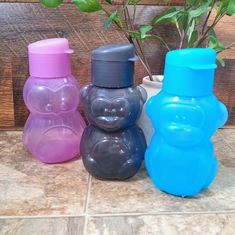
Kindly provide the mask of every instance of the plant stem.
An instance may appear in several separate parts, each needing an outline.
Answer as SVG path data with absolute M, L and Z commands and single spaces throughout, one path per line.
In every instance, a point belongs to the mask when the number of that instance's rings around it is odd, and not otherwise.
M 211 8 L 208 14 L 207 15 L 206 19 L 205 19 L 201 33 L 203 34 L 205 30 L 209 19 L 213 9 L 216 3 L 216 0 L 214 0 L 211 6 Z
M 149 75 L 151 81 L 153 81 L 151 70 L 147 60 L 145 56 L 143 51 L 142 46 L 139 41 L 139 40 L 136 39 L 137 45 L 136 45 L 130 35 L 127 33 L 125 31 L 118 23 L 114 21 L 115 24 L 118 29 L 123 32 L 128 41 L 134 45 L 136 52 L 139 57 L 140 61 L 148 74 L 148 77 Z M 123 7 L 124 15 L 125 20 L 124 20 L 127 27 L 128 30 L 129 28 L 128 22 L 129 20 L 131 30 L 132 29 L 134 29 L 133 25 L 132 24 L 127 6 L 129 2 L 128 0 L 128 3 L 124 3 Z M 112 15 L 103 7 L 102 6 L 102 10 L 109 16 Z M 139 51 L 138 49 L 139 46 Z
M 204 36 L 207 35 L 208 32 L 217 25 L 217 23 L 227 14 L 225 13 L 227 12 L 223 13 L 220 17 L 216 18 L 215 19 L 211 26 L 208 27 L 208 28 L 204 34 Z
M 227 46 L 222 50 L 218 51 L 217 54 L 218 54 L 226 50 L 231 49 L 234 45 L 235 47 L 235 42 L 232 43 Z
M 182 37 L 182 31 L 181 33 L 180 29 L 178 25 L 176 27 L 179 34 L 180 38 Z
M 129 40 L 127 41 L 130 41 L 129 36 L 123 29 L 115 20 L 114 22 L 116 26 L 117 28 L 118 26 L 118 29 L 122 31 L 127 39 Z M 102 9 L 109 17 L 111 15 L 106 9 L 102 7 Z
M 149 77 L 152 82 L 153 80 L 152 73 L 151 72 L 148 67 L 147 67 L 145 63 L 142 59 L 141 56 L 140 56 L 137 54 L 139 57 L 140 61 L 148 74 Z
M 124 20 L 126 28 L 127 29 L 129 29 L 128 20 L 127 21 L 127 16 L 125 8 L 125 5 L 123 1 L 123 8 Z
M 144 59 L 145 56 L 141 47 L 138 43 L 137 41 L 138 47 L 137 47 L 135 43 L 131 37 L 132 36 L 129 36 L 130 40 L 129 41 L 134 45 L 136 52 L 139 57 L 140 61 L 147 72 L 150 78 L 152 77 L 152 76 L 149 66 L 148 67 Z M 129 19 L 130 27 L 133 31 L 134 29 L 134 28 L 130 21 L 129 17 L 131 16 L 128 17 L 127 9 L 125 7 L 123 11 L 124 12 L 125 24 L 127 29 L 129 29 L 128 20 Z M 142 58 L 143 56 L 143 60 Z
M 133 5 L 133 24 L 135 22 L 136 14 L 136 5 Z
M 226 12 L 224 13 L 217 18 L 215 18 L 211 26 L 210 25 L 201 37 L 200 37 L 195 45 L 195 47 L 197 47 L 201 45 L 202 43 L 207 37 L 208 32 L 215 27 L 220 20 L 226 15 Z
M 168 51 L 170 51 L 171 50 L 167 43 L 160 37 L 156 35 L 149 35 L 150 38 L 153 38 L 158 40 L 165 46 Z
M 177 21 L 176 23 L 176 27 L 180 37 L 180 42 L 179 49 L 181 49 L 183 44 L 183 39 L 184 35 L 183 37 L 184 31 L 181 31 L 179 25 Z
M 142 42 L 138 39 L 135 39 L 136 42 L 139 49 L 140 53 L 141 54 L 143 59 L 140 61 L 144 62 L 145 66 L 148 70 L 147 71 L 151 81 L 153 81 L 152 72 L 151 74 L 151 69 L 144 53 L 143 46 Z M 127 17 L 130 24 L 130 26 L 131 30 L 135 30 L 134 27 L 132 20 L 131 20 L 128 8 L 124 9 L 126 10 Z M 136 48 L 137 48 L 135 44 L 134 44 Z
M 185 31 L 182 31 L 181 37 L 180 38 L 180 42 L 179 49 L 181 49 L 182 48 L 185 37 Z

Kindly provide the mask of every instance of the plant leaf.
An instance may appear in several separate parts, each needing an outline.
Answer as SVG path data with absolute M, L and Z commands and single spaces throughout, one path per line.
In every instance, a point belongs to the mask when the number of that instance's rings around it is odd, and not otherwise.
M 108 17 L 104 22 L 103 24 L 104 28 L 109 28 L 112 23 L 112 19 L 111 19 Z
M 187 29 L 188 25 L 189 16 L 187 11 L 184 11 L 180 19 L 182 27 L 184 31 Z
M 213 37 L 217 38 L 216 34 L 214 29 L 210 29 L 209 33 L 208 31 L 208 35 L 209 37 Z
M 219 51 L 223 51 L 225 48 L 223 44 L 218 40 L 214 30 L 212 28 L 208 33 L 208 46 L 213 49 L 214 49 L 218 52 Z
M 195 29 L 195 31 L 193 31 L 190 38 L 188 42 L 188 47 L 191 48 L 193 47 L 195 42 L 197 41 L 198 37 L 198 33 Z
M 130 3 L 134 5 L 136 5 L 142 0 L 131 0 L 131 2 Z
M 106 0 L 104 1 L 110 4 L 114 3 L 113 2 L 113 0 Z
M 219 63 L 220 63 L 222 67 L 225 67 L 225 63 L 221 56 L 217 54 L 216 58 Z
M 206 4 L 208 3 L 204 4 L 201 6 L 195 9 L 189 11 L 189 17 L 190 19 L 195 18 L 204 14 L 207 13 L 208 9 L 208 4 Z
M 196 0 L 187 0 L 187 1 L 189 5 L 193 5 L 198 1 Z
M 94 12 L 98 11 L 102 9 L 102 7 L 99 1 L 97 0 L 73 0 L 72 2 L 76 5 L 79 10 L 79 11 L 84 12 Z
M 128 33 L 132 38 L 139 39 L 141 40 L 141 36 L 140 32 L 130 30 L 126 30 L 127 33 L 128 31 Z
M 220 0 L 222 1 L 217 1 L 217 5 L 216 3 L 215 8 L 217 12 L 216 18 L 226 12 L 229 4 L 229 0 Z
M 109 25 L 111 25 L 113 21 L 117 21 L 115 22 L 120 23 L 119 21 L 120 21 L 117 10 L 113 12 L 112 13 L 104 22 L 104 27 L 107 28 L 111 26 Z
M 139 32 L 140 30 L 141 39 L 145 39 L 146 35 L 146 33 L 150 31 L 150 29 L 151 31 L 153 27 L 150 25 L 144 25 L 140 26 Z
M 49 8 L 55 8 L 59 6 L 63 1 L 64 0 L 40 0 L 41 4 Z
M 167 22 L 171 22 L 174 18 L 175 17 L 180 13 L 181 13 L 181 10 L 177 10 L 174 6 L 173 8 L 171 8 L 165 13 L 161 16 L 157 16 L 152 20 L 152 24 L 163 23 Z
M 193 18 L 192 22 L 187 31 L 188 39 L 188 43 L 190 41 L 192 34 L 195 28 L 195 21 Z
M 235 12 L 235 0 L 230 0 L 228 6 L 227 11 L 227 15 L 232 16 Z

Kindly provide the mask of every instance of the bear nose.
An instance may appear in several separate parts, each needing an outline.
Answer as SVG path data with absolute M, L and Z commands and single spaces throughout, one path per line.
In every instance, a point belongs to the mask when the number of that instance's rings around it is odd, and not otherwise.
M 117 112 L 116 108 L 108 107 L 109 108 L 104 108 L 104 111 L 106 115 L 109 114 L 107 115 L 112 115 L 112 116 L 116 114 Z
M 120 98 L 118 99 L 109 100 L 102 98 L 98 98 L 94 100 L 91 107 L 91 112 L 92 110 L 93 115 L 98 116 L 123 116 L 128 108 L 128 103 L 124 100 Z
M 52 110 L 52 106 L 49 102 L 47 105 L 46 103 L 45 109 L 47 112 L 51 112 Z

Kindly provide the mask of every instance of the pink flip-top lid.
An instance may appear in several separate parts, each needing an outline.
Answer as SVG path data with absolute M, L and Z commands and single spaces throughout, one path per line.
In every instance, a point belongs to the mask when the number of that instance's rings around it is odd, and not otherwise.
M 29 71 L 31 76 L 43 78 L 53 78 L 66 76 L 71 74 L 70 54 L 74 51 L 69 48 L 69 44 L 67 39 L 63 38 L 53 38 L 51 39 L 41 40 L 33 43 L 28 46 L 29 66 Z

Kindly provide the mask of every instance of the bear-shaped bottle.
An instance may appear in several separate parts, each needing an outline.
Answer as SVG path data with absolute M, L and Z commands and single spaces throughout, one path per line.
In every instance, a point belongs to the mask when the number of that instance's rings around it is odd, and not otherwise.
M 141 129 L 135 124 L 140 116 L 143 105 L 147 97 L 147 93 L 142 87 L 133 85 L 134 75 L 134 62 L 137 58 L 134 53 L 134 49 L 132 44 L 114 44 L 100 47 L 92 52 L 92 84 L 82 88 L 81 93 L 81 98 L 83 102 L 85 114 L 90 124 L 84 131 L 81 142 L 81 153 L 84 165 L 88 172 L 96 178 L 105 180 L 124 180 L 135 175 L 140 167 L 143 160 L 146 147 L 146 143 L 144 135 Z
M 222 126 L 226 122 L 228 113 L 226 107 L 214 96 L 213 91 L 214 72 L 216 67 L 216 52 L 208 48 L 198 48 L 194 49 L 185 49 L 172 51 L 167 53 L 164 73 L 163 88 L 159 94 L 151 98 L 147 104 L 147 112 L 155 128 L 155 132 L 145 155 L 145 161 L 148 172 L 154 183 L 159 189 L 168 193 L 179 196 L 192 196 L 209 187 L 213 180 L 216 174 L 218 166 L 217 160 L 215 155 L 211 138 L 218 128 Z
M 30 114 L 24 127 L 23 140 L 25 146 L 37 159 L 45 163 L 57 163 L 67 161 L 73 158 L 80 153 L 79 145 L 83 131 L 85 127 L 85 123 L 77 109 L 80 97 L 79 84 L 71 74 L 71 67 L 69 55 L 72 51 L 69 47 L 68 41 L 64 38 L 57 38 L 38 41 L 28 46 L 29 54 L 29 63 L 30 77 L 26 82 L 24 87 L 23 94 L 25 103 L 30 111 Z

